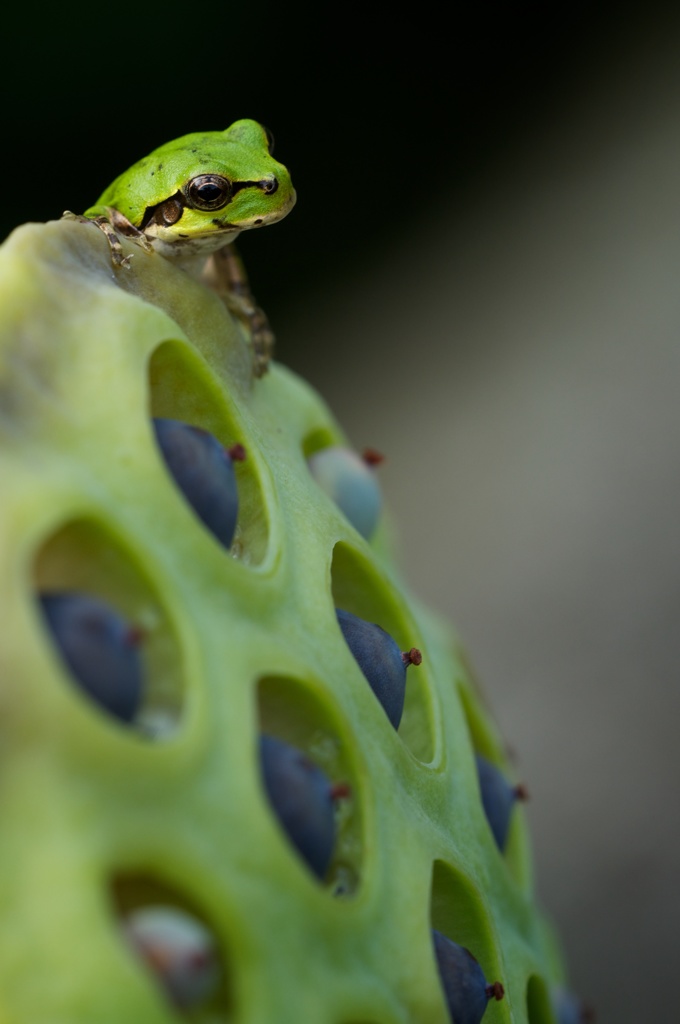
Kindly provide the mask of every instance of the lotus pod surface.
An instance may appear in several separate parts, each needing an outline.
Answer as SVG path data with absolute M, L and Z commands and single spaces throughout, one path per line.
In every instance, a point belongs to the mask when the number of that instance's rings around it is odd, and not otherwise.
M 515 808 L 505 850 L 500 852 L 483 813 L 474 755 L 479 753 L 515 776 L 452 631 L 407 593 L 393 559 L 389 518 L 384 512 L 370 543 L 357 532 L 309 472 L 308 457 L 326 446 L 350 444 L 317 393 L 277 362 L 256 381 L 247 334 L 215 293 L 160 257 L 124 242 L 132 266 L 113 270 L 106 240 L 92 225 L 63 221 L 17 229 L 0 251 L 0 577 L 2 620 L 0 657 L 0 1019 L 3 1024 L 347 1024 L 446 1024 L 448 1017 L 433 950 L 433 928 L 471 951 L 490 982 L 501 981 L 506 997 L 488 1002 L 484 1024 L 555 1024 L 549 990 L 564 980 L 555 939 L 536 906 L 524 809 Z M 141 707 L 130 723 L 105 712 L 70 679 L 40 612 L 40 595 L 66 591 L 85 593 L 109 604 L 137 633 L 144 672 Z M 267 800 L 258 761 L 263 733 L 299 747 L 343 794 L 334 807 L 336 834 L 330 866 L 320 879 L 294 849 Z M 153 418 L 176 419 L 210 432 L 225 446 L 242 445 L 247 457 L 235 467 L 240 505 L 234 540 L 227 550 L 195 516 L 165 468 L 154 438 Z M 403 718 L 395 731 L 343 640 L 336 607 L 381 625 L 404 651 L 419 648 L 423 664 L 409 666 Z M 198 946 L 209 935 L 211 961 L 195 995 L 176 1000 L 158 974 L 129 939 L 130 921 L 153 919 L 156 907 L 175 908 Z

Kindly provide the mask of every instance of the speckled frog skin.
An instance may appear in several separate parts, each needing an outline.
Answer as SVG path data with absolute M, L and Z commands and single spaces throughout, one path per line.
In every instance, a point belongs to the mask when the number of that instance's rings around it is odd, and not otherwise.
M 216 294 L 167 260 L 140 258 L 124 273 L 112 273 L 108 241 L 82 221 L 64 220 L 20 228 L 0 250 L 0 591 L 3 613 L 0 670 L 0 1015 L 1 1024 L 315 1024 L 447 1024 L 449 1017 L 433 949 L 432 929 L 471 951 L 489 982 L 503 984 L 504 998 L 488 1002 L 483 1024 L 558 1024 L 549 993 L 565 979 L 552 933 L 536 906 L 524 808 L 514 808 L 505 847 L 500 851 L 484 814 L 475 763 L 476 752 L 514 776 L 454 634 L 407 592 L 393 559 L 389 516 L 383 511 L 369 539 L 359 533 L 309 471 L 309 456 L 348 441 L 318 395 L 280 364 L 256 381 L 248 337 Z M 105 713 L 67 669 L 40 613 L 39 595 L 73 590 L 107 603 L 135 628 L 143 669 L 143 699 L 129 722 Z M 291 843 L 265 794 L 258 753 L 262 733 L 298 747 L 345 796 L 336 804 L 334 849 L 322 878 L 314 874 Z M 154 417 L 176 419 L 208 431 L 225 447 L 242 444 L 247 457 L 234 468 L 240 501 L 232 546 L 221 546 L 188 505 L 163 463 L 151 424 Z M 339 629 L 336 607 L 382 626 L 403 651 L 418 647 L 423 663 L 408 669 L 403 716 L 395 729 L 368 685 Z M 103 196 L 104 205 L 129 188 L 128 213 L 138 220 L 149 202 L 130 186 L 137 173 Z M 257 166 L 238 173 L 264 181 L 274 171 L 262 143 Z M 232 226 L 263 213 L 247 212 L 248 187 L 233 197 L 241 212 Z M 139 166 L 151 180 L 160 156 Z M 292 201 L 281 183 L 272 201 Z M 257 206 L 268 197 L 258 186 L 251 191 Z M 159 930 L 172 948 L 162 955 Z

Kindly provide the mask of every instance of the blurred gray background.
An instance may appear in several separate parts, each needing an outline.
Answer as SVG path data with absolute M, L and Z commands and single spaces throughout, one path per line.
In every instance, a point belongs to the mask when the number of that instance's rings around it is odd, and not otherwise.
M 401 532 L 404 561 L 414 590 L 457 625 L 528 783 L 539 894 L 561 929 L 575 987 L 597 1007 L 599 1024 L 674 1020 L 678 912 L 679 756 L 677 752 L 680 574 L 679 386 L 680 376 L 680 9 L 657 1 L 573 0 L 569 5 L 450 5 L 445 26 L 439 8 L 378 9 L 260 0 L 256 6 L 220 0 L 207 9 L 168 0 L 136 6 L 133 14 L 84 3 L 10 9 L 4 22 L 0 235 L 19 223 L 85 209 L 117 174 L 156 146 L 180 135 L 254 116 L 275 131 L 278 157 L 290 166 L 299 195 L 298 207 L 281 226 L 243 239 L 242 250 L 256 293 L 279 335 L 279 357 L 318 386 L 358 447 L 372 445 L 390 456 L 380 475 Z
M 419 196 L 410 193 L 402 211 L 406 229 L 369 269 L 347 272 L 310 294 L 301 288 L 279 316 L 283 360 L 288 337 L 305 346 L 299 369 L 321 390 L 358 447 L 371 444 L 389 455 L 379 474 L 400 527 L 403 558 L 415 590 L 457 624 L 528 785 L 539 894 L 561 929 L 576 988 L 596 1007 L 599 1024 L 674 1020 L 680 905 L 678 784 L 680 548 L 680 33 L 644 46 L 630 38 L 586 91 L 572 97 L 514 148 L 484 167 L 464 203 L 447 196 L 414 231 L 408 216 Z

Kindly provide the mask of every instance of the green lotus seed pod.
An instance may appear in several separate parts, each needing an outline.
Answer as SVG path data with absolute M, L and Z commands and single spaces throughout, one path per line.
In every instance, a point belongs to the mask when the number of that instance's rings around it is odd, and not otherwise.
M 349 444 L 320 397 L 280 364 L 255 380 L 247 329 L 233 319 L 217 295 L 159 256 L 122 243 L 134 256 L 129 268 L 112 269 L 107 239 L 91 225 L 64 221 L 20 228 L 0 250 L 0 586 L 4 619 L 0 647 L 0 1021 L 9 1024 L 177 1024 L 446 1024 L 459 1001 L 449 971 L 443 991 L 432 931 L 472 954 L 489 989 L 481 1004 L 485 1024 L 556 1024 L 549 993 L 566 981 L 555 939 L 536 907 L 524 808 L 514 807 L 502 852 L 495 842 L 481 805 L 476 753 L 513 774 L 452 632 L 404 590 L 391 551 L 389 518 L 383 510 L 367 541 L 315 481 L 306 462 L 310 451 Z M 138 631 L 144 676 L 139 705 L 126 719 L 110 714 L 74 683 L 41 618 L 41 595 L 70 590 L 105 602 Z M 239 513 L 229 549 L 206 530 L 167 471 L 154 436 L 153 418 L 177 420 L 206 430 L 225 448 L 242 443 L 248 458 L 234 467 Z M 262 734 L 292 745 L 321 770 L 333 793 L 332 854 L 322 878 L 308 868 L 269 801 L 259 766 Z M 343 638 L 335 608 L 381 626 L 404 652 L 417 646 L 423 663 L 407 677 L 403 716 L 394 729 Z

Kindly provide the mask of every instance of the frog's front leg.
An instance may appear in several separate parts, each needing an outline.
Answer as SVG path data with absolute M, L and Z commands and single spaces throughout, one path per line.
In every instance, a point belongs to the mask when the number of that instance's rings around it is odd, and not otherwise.
M 118 236 L 119 233 L 137 243 L 148 252 L 152 252 L 153 248 L 149 240 L 144 233 L 137 228 L 119 211 L 111 207 L 101 207 L 103 212 L 99 215 L 86 217 L 74 214 L 69 211 L 64 211 L 63 218 L 72 219 L 85 223 L 93 223 L 103 232 L 109 244 L 112 262 L 115 267 L 121 266 L 128 269 L 133 254 L 124 255 Z
M 232 242 L 216 251 L 207 262 L 204 274 L 205 279 L 222 297 L 229 309 L 243 321 L 250 332 L 253 350 L 255 375 L 260 378 L 267 370 L 273 354 L 275 339 L 266 314 L 257 304 L 251 291 L 242 261 Z

